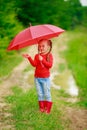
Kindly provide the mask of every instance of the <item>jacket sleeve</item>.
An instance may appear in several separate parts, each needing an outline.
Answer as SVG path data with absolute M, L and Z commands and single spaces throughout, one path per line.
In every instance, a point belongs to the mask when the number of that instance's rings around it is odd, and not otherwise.
M 30 57 L 28 57 L 28 59 L 30 63 L 33 67 L 36 67 L 37 66 L 36 55 L 34 59 L 34 60 Z
M 44 65 L 49 68 L 51 68 L 53 64 L 53 58 L 52 54 L 50 54 L 49 59 L 49 61 L 48 61 L 45 59 L 42 60 L 43 65 Z

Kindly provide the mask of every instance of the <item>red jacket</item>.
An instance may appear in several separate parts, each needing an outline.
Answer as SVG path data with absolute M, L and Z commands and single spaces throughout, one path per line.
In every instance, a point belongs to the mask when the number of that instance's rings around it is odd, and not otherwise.
M 53 57 L 51 53 L 49 55 L 49 61 L 47 61 L 47 54 L 43 55 L 40 54 L 36 54 L 34 60 L 30 57 L 28 59 L 33 67 L 36 67 L 34 76 L 37 78 L 48 78 L 50 75 L 50 71 L 48 70 L 52 67 L 53 63 Z M 41 62 L 39 59 L 39 55 L 40 55 L 44 58 L 43 59 Z

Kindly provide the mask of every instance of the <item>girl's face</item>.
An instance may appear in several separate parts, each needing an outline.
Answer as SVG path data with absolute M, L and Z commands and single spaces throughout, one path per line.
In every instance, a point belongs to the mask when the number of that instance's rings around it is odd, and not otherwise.
M 39 52 L 42 54 L 46 54 L 49 50 L 49 48 L 48 41 L 46 40 L 42 40 L 44 41 L 41 41 L 38 45 Z

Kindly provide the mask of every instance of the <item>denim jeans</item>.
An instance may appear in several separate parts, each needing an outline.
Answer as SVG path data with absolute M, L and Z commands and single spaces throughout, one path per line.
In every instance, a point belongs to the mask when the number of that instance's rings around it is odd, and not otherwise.
M 35 83 L 38 96 L 38 100 L 41 101 L 46 100 L 47 101 L 51 101 L 51 97 L 50 86 L 50 77 L 48 78 L 35 78 Z

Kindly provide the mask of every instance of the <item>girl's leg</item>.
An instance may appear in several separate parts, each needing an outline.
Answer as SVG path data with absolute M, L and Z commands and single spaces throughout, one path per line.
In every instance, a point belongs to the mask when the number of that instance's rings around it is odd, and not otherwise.
M 38 96 L 38 100 L 41 101 L 45 100 L 44 99 L 44 92 L 43 87 L 41 82 L 41 78 L 35 78 L 35 83 Z
M 35 78 L 35 83 L 38 96 L 39 103 L 38 101 L 39 105 L 39 108 L 41 112 L 44 112 L 44 92 L 43 87 L 41 81 L 41 79 L 39 78 Z
M 48 115 L 50 113 L 52 105 L 52 101 L 51 97 L 50 86 L 51 86 L 50 83 L 50 78 L 46 78 L 44 84 L 44 93 L 46 98 L 45 105 L 45 111 Z
M 44 93 L 46 100 L 47 101 L 51 101 L 52 99 L 51 100 L 51 95 L 50 86 L 51 88 L 50 78 L 45 78 L 43 81 L 43 85 Z

